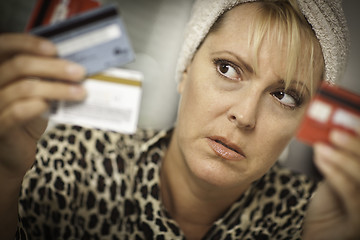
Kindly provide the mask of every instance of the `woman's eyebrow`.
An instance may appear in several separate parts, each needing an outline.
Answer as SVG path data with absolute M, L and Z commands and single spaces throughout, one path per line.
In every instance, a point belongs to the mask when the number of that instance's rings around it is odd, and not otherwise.
M 310 92 L 309 87 L 308 89 L 307 85 L 300 81 L 296 80 L 291 80 L 288 86 L 293 86 L 295 85 L 298 90 L 299 86 L 300 86 L 301 91 L 302 90 L 304 89 L 309 97 L 310 96 L 313 95 Z M 286 86 L 286 81 L 282 79 L 278 81 L 278 84 L 280 84 L 284 86 Z
M 212 52 L 211 55 L 226 54 L 228 54 L 234 57 L 246 70 L 248 72 L 251 74 L 255 74 L 255 70 L 254 69 L 251 65 L 252 64 L 247 63 L 242 57 L 230 51 L 226 50 L 221 50 L 223 51 Z
M 256 73 L 253 67 L 248 63 L 240 56 L 231 51 L 225 50 L 220 51 L 212 52 L 211 55 L 227 54 L 230 55 L 236 59 L 246 70 L 248 72 L 251 74 L 255 74 L 256 76 Z M 311 96 L 312 95 L 307 85 L 302 82 L 295 79 L 290 81 L 289 86 L 292 85 L 292 86 L 295 85 L 297 89 L 300 85 L 300 89 L 304 89 L 309 96 Z M 286 81 L 282 79 L 281 78 L 278 82 L 278 84 L 285 86 L 286 86 Z

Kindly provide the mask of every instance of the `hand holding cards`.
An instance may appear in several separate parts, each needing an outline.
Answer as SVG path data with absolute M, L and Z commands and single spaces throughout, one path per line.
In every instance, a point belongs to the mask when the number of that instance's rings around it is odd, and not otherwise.
M 39 27 L 32 30 L 30 33 L 47 38 L 52 41 L 56 45 L 59 57 L 75 62 L 84 66 L 87 72 L 87 78 L 83 83 L 88 95 L 86 100 L 80 103 L 70 102 L 53 102 L 49 117 L 55 122 L 79 125 L 127 133 L 131 133 L 135 132 L 137 125 L 140 106 L 141 94 L 141 88 L 143 76 L 140 72 L 122 69 L 115 69 L 115 67 L 121 66 L 134 60 L 134 53 L 127 35 L 124 25 L 119 17 L 117 9 L 115 5 L 108 5 L 76 15 L 66 20 L 53 24 Z
M 356 129 L 360 129 L 360 96 L 356 94 L 336 86 L 332 86 L 326 83 L 323 83 L 307 110 L 306 115 L 299 129 L 297 136 L 298 139 L 310 145 L 316 142 L 328 142 L 328 139 L 330 131 L 335 128 L 343 130 L 352 133 L 354 133 Z

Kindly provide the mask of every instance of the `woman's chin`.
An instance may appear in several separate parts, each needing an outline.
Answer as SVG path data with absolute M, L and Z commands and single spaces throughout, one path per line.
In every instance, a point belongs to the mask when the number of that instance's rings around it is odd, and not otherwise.
M 236 167 L 234 164 L 229 164 L 226 160 L 220 159 L 207 159 L 200 161 L 194 162 L 189 166 L 191 171 L 194 176 L 202 182 L 212 187 L 231 188 L 238 187 L 251 182 L 252 174 L 248 173 L 247 165 L 244 161 L 243 165 L 238 163 Z

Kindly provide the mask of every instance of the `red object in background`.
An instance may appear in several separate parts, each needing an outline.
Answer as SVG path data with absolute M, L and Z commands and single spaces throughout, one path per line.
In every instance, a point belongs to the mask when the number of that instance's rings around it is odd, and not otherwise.
M 302 141 L 310 145 L 316 142 L 328 142 L 329 132 L 335 128 L 343 130 L 354 134 L 356 129 L 360 129 L 360 95 L 351 92 L 339 87 L 323 83 L 308 108 L 303 121 L 298 131 L 297 138 Z
M 98 1 L 94 0 L 38 0 L 36 3 L 27 26 L 25 30 L 28 31 L 36 27 L 50 24 L 67 19 L 68 18 L 80 13 L 100 6 L 101 5 Z

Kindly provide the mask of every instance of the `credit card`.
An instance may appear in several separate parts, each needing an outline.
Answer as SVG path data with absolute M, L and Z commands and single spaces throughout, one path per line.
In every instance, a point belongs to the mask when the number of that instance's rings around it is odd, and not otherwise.
M 84 66 L 87 71 L 87 75 L 92 75 L 111 67 L 121 66 L 134 60 L 134 53 L 124 25 L 118 13 L 116 5 L 112 4 L 85 12 L 58 23 L 33 29 L 30 33 L 47 38 L 56 44 L 59 57 L 76 62 Z
M 100 2 L 96 0 L 36 0 L 36 2 L 33 9 L 27 25 L 25 29 L 27 32 L 36 27 L 52 24 L 66 19 L 78 14 L 100 6 Z
M 323 142 L 328 143 L 329 134 L 331 130 L 336 128 L 351 133 L 355 134 L 356 129 L 360 129 L 360 95 L 354 93 L 340 87 L 328 84 L 324 82 L 320 87 L 317 93 L 307 109 L 306 114 L 301 124 L 296 137 L 301 141 L 311 145 L 316 142 Z
M 87 78 L 83 83 L 83 85 L 87 92 L 87 98 L 81 102 L 72 102 L 66 101 L 54 102 L 48 116 L 54 122 L 71 124 L 100 129 L 114 131 L 129 134 L 136 132 L 140 108 L 142 89 L 143 74 L 137 71 L 117 68 L 110 68 L 105 71 Z

